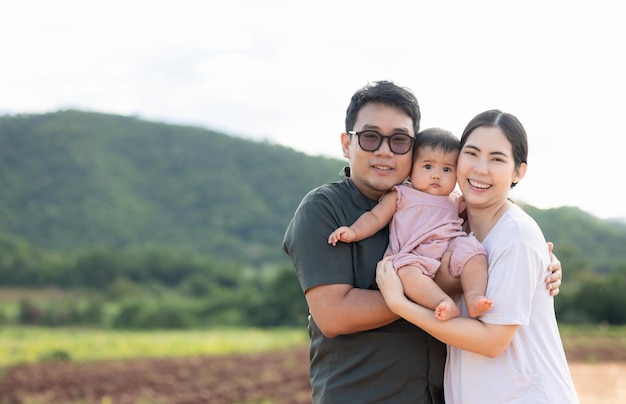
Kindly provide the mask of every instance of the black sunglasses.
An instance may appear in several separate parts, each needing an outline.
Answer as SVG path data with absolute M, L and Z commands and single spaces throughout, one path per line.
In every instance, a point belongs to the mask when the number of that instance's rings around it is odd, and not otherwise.
M 359 132 L 353 131 L 347 131 L 348 134 L 357 136 L 359 145 L 364 151 L 373 152 L 379 149 L 384 139 L 387 139 L 390 150 L 395 154 L 403 155 L 407 153 L 411 150 L 415 138 L 409 135 L 401 133 L 395 133 L 389 136 L 385 136 L 374 130 L 364 130 Z

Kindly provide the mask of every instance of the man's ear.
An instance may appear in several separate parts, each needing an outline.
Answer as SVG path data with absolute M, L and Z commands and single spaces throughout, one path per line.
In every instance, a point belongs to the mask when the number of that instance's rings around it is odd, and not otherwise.
M 341 140 L 343 156 L 346 158 L 350 158 L 349 147 L 350 149 L 351 136 L 345 132 L 341 134 Z

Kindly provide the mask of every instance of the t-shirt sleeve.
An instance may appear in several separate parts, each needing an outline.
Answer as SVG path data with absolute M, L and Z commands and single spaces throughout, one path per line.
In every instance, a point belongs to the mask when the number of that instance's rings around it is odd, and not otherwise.
M 519 234 L 503 234 L 498 236 L 498 241 L 494 251 L 489 252 L 489 275 L 487 295 L 495 301 L 493 309 L 482 315 L 481 320 L 487 323 L 496 324 L 509 324 L 528 325 L 534 297 L 538 284 L 538 280 L 541 276 L 540 271 L 544 263 L 539 254 L 532 246 L 520 239 Z
M 303 291 L 315 286 L 325 284 L 354 284 L 354 277 L 350 244 L 338 243 L 335 247 L 328 243 L 328 237 L 337 227 L 350 224 L 343 217 L 342 212 L 337 210 L 324 194 L 318 191 L 311 193 L 304 198 L 287 229 L 284 240 L 283 248 L 291 258 Z

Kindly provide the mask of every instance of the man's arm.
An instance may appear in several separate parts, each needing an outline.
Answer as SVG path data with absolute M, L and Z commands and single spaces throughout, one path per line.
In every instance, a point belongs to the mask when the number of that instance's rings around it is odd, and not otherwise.
M 325 195 L 318 193 L 308 195 L 298 208 L 286 232 L 284 240 L 284 249 L 292 259 L 312 317 L 325 336 L 331 337 L 374 329 L 391 323 L 399 318 L 388 309 L 379 291 L 367 288 L 374 282 L 375 273 L 371 273 L 371 282 L 363 281 L 363 289 L 355 287 L 357 283 L 355 276 L 368 276 L 366 272 L 355 274 L 355 265 L 376 265 L 376 261 L 371 262 L 377 255 L 382 256 L 386 247 L 386 232 L 363 242 L 368 253 L 362 257 L 363 261 L 354 255 L 353 246 L 347 245 L 332 246 L 327 244 L 329 234 L 342 222 L 343 213 L 337 211 L 333 201 Z
M 400 318 L 391 312 L 387 306 L 380 292 L 375 290 L 359 289 L 347 284 L 332 284 L 315 286 L 307 290 L 305 294 L 311 315 L 324 335 L 331 338 L 339 335 L 360 332 L 384 326 Z

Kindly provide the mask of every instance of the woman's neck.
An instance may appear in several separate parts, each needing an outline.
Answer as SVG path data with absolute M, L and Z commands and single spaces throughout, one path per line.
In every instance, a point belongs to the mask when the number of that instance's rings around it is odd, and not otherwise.
M 491 230 L 502 216 L 509 208 L 512 203 L 505 199 L 502 203 L 483 208 L 477 207 L 473 208 L 469 206 L 467 208 L 467 220 L 469 229 L 480 242 L 483 242 Z

